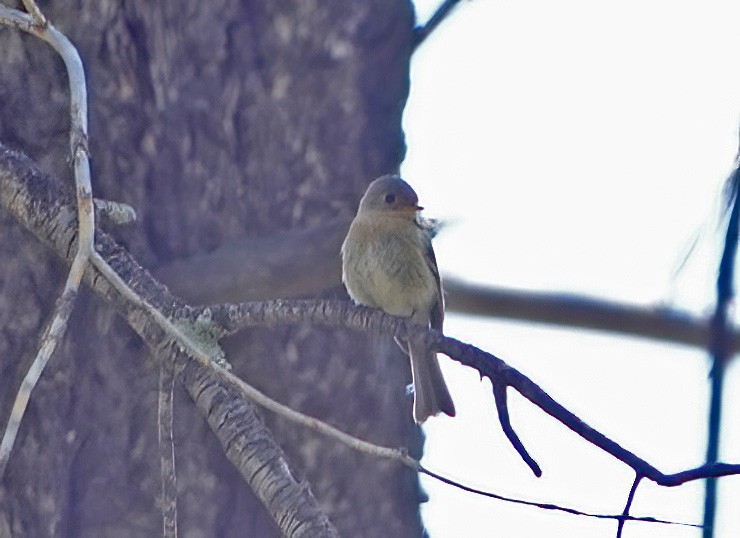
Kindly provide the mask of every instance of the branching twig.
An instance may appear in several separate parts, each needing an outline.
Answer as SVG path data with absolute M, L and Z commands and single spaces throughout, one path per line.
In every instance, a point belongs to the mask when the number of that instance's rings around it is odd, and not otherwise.
M 479 495 L 503 501 L 521 505 L 532 506 L 543 509 L 563 512 L 579 516 L 601 519 L 624 520 L 645 522 L 695 527 L 700 527 L 700 525 L 689 523 L 664 520 L 651 517 L 641 517 L 622 514 L 618 515 L 614 514 L 596 514 L 554 504 L 550 503 L 542 503 L 517 499 L 478 489 L 467 486 L 440 475 L 420 466 L 419 472 L 452 486 L 465 491 Z
M 35 24 L 41 27 L 44 27 L 48 25 L 48 22 L 46 18 L 40 10 L 38 6 L 34 0 L 23 0 L 23 4 L 27 11 L 33 18 Z
M 513 498 L 470 487 L 429 470 L 422 466 L 420 462 L 408 455 L 405 450 L 381 446 L 359 439 L 317 419 L 298 412 L 270 398 L 229 372 L 214 365 L 226 382 L 237 388 L 242 393 L 263 407 L 287 419 L 325 435 L 354 449 L 372 456 L 390 459 L 441 482 L 471 493 L 508 502 L 562 512 L 580 516 L 602 519 L 613 519 L 619 521 L 621 526 L 625 520 L 685 526 L 700 527 L 696 524 L 664 520 L 651 517 L 634 517 L 627 513 L 638 482 L 636 481 L 624 512 L 620 515 L 600 514 L 591 513 L 551 503 L 542 503 Z M 533 466 L 539 471 L 537 464 L 532 460 Z M 528 456 L 522 445 L 521 450 Z M 512 429 L 512 435 L 516 436 Z
M 548 395 L 544 390 L 526 376 L 497 357 L 476 347 L 445 336 L 439 332 L 412 324 L 409 320 L 388 315 L 376 310 L 364 307 L 358 307 L 343 301 L 322 301 L 279 300 L 254 303 L 243 303 L 236 305 L 219 305 L 207 307 L 211 318 L 226 331 L 231 333 L 245 327 L 267 326 L 302 323 L 341 327 L 380 333 L 406 340 L 412 336 L 425 338 L 430 348 L 476 370 L 496 383 L 514 389 L 535 405 L 586 440 L 632 468 L 637 473 L 663 486 L 676 486 L 689 481 L 704 478 L 740 474 L 740 464 L 724 464 L 706 465 L 678 473 L 666 474 L 591 427 Z
M 624 526 L 625 521 L 629 520 L 633 520 L 633 518 L 629 516 L 629 512 L 634 499 L 635 494 L 641 480 L 642 480 L 642 476 L 637 473 L 630 489 L 626 503 L 622 513 L 622 517 L 618 518 L 618 526 L 617 531 L 616 538 L 621 538 Z
M 31 33 L 48 42 L 61 56 L 66 66 L 69 82 L 71 106 L 71 128 L 70 145 L 74 166 L 77 202 L 77 249 L 62 294 L 56 303 L 52 319 L 42 337 L 39 351 L 22 382 L 16 397 L 0 446 L 0 477 L 3 475 L 32 391 L 58 344 L 66 332 L 67 324 L 77 297 L 77 293 L 91 254 L 94 249 L 94 231 L 95 227 L 87 143 L 87 96 L 84 70 L 77 50 L 66 37 L 52 26 L 40 11 L 34 0 L 22 0 L 30 15 L 0 6 L 0 23 L 12 26 Z
M 539 466 L 536 462 L 529 454 L 518 436 L 511 425 L 508 411 L 507 398 L 507 386 L 492 380 L 492 389 L 499 419 L 502 429 L 510 443 L 536 476 L 540 477 L 542 472 Z

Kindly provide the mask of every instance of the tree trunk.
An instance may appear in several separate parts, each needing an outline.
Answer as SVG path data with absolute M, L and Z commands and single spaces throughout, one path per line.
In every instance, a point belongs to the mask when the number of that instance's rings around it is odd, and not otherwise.
M 112 231 L 146 267 L 154 269 L 217 249 L 245 237 L 257 238 L 283 231 L 306 230 L 334 219 L 350 218 L 367 183 L 377 175 L 396 170 L 404 154 L 401 114 L 407 94 L 413 20 L 410 3 L 385 0 L 326 4 L 307 1 L 58 1 L 40 5 L 48 17 L 78 48 L 87 69 L 90 98 L 90 133 L 94 196 L 131 203 L 139 214 L 137 223 Z M 161 532 L 157 438 L 157 364 L 133 331 L 89 294 L 82 294 L 66 337 L 34 392 L 0 491 L 0 536 L 153 536 Z M 411 421 L 410 402 L 403 390 L 410 378 L 407 361 L 389 341 L 359 334 L 309 328 L 248 331 L 224 343 L 236 373 L 275 399 L 369 441 L 421 451 L 421 434 Z M 264 419 L 343 536 L 416 536 L 423 533 L 417 509 L 421 494 L 414 472 L 368 457 L 266 413 Z M 6 28 L 0 34 L 0 141 L 27 153 L 52 175 L 69 182 L 67 81 L 61 61 L 45 43 Z M 225 458 L 222 449 L 183 391 L 178 389 L 175 407 L 180 530 L 183 536 L 275 536 L 277 529 Z M 36 351 L 38 335 L 60 290 L 65 267 L 6 216 L 0 216 L 0 410 L 4 425 L 24 366 Z M 207 274 L 189 283 L 196 292 Z M 188 301 L 188 286 L 179 286 Z M 235 291 L 232 302 L 244 299 Z

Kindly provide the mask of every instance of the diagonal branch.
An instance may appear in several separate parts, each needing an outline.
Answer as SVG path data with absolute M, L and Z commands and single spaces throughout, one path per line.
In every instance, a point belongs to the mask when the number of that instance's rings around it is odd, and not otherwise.
M 541 476 L 542 472 L 538 464 L 529 454 L 518 436 L 511 425 L 508 411 L 507 394 L 507 386 L 492 379 L 492 389 L 499 419 L 502 429 L 508 439 L 516 451 L 537 477 Z
M 697 479 L 740 474 L 740 464 L 721 464 L 707 465 L 673 474 L 666 474 L 587 424 L 548 395 L 545 391 L 529 378 L 497 357 L 483 350 L 432 330 L 415 325 L 407 319 L 395 317 L 367 307 L 358 307 L 344 301 L 319 301 L 278 300 L 265 302 L 217 305 L 208 307 L 209 316 L 229 334 L 246 327 L 307 323 L 367 331 L 394 336 L 403 340 L 421 337 L 431 349 L 445 354 L 457 362 L 474 369 L 494 383 L 513 388 L 532 403 L 592 444 L 600 448 L 633 469 L 641 475 L 663 486 L 675 486 Z
M 307 323 L 381 333 L 407 339 L 412 336 L 424 338 L 430 347 L 504 385 L 509 386 L 582 437 L 631 467 L 639 474 L 663 486 L 675 486 L 692 480 L 740 474 L 740 465 L 718 463 L 671 474 L 664 473 L 586 424 L 554 400 L 535 383 L 500 359 L 478 348 L 373 309 L 354 306 L 344 301 L 273 301 L 193 308 L 183 304 L 136 264 L 129 254 L 117 245 L 106 234 L 98 233 L 98 249 L 101 255 L 140 300 L 136 302 L 121 294 L 102 273 L 87 276 L 91 287 L 124 315 L 135 330 L 153 347 L 171 340 L 142 305 L 149 304 L 167 319 L 194 320 L 205 316 L 212 321 L 221 336 L 248 326 Z M 70 208 L 71 201 L 25 157 L 0 147 L 0 204 L 64 258 L 71 258 L 66 248 L 74 234 L 74 218 Z M 182 370 L 181 378 L 199 408 L 243 475 L 252 475 L 267 464 L 253 459 L 265 456 L 263 449 L 245 454 L 241 447 L 249 447 L 252 436 L 263 439 L 268 447 L 270 439 L 260 428 L 264 428 L 253 414 L 252 406 L 239 391 L 229 387 L 215 371 L 202 363 L 179 356 L 176 363 Z M 288 471 L 278 447 L 273 446 L 278 453 L 276 466 L 283 469 L 283 477 L 296 488 L 301 488 Z M 267 495 L 255 485 L 257 492 L 267 505 L 275 501 L 274 490 Z M 276 510 L 272 517 L 283 517 Z
M 297 480 L 291 471 L 285 456 L 257 415 L 253 404 L 238 391 L 229 386 L 215 370 L 180 351 L 180 346 L 168 346 L 174 338 L 160 327 L 160 319 L 189 319 L 194 326 L 199 315 L 171 294 L 105 233 L 97 232 L 96 237 L 96 251 L 93 255 L 94 269 L 86 271 L 85 280 L 92 290 L 126 319 L 131 326 L 156 353 L 158 358 L 173 360 L 180 380 L 188 391 L 200 412 L 224 447 L 226 455 L 255 493 L 284 535 L 296 537 L 335 537 L 337 533 L 306 484 Z M 55 182 L 39 171 L 27 157 L 0 145 L 0 206 L 68 263 L 73 259 L 68 247 L 76 241 L 76 223 L 72 198 Z M 124 288 L 117 287 L 113 279 L 123 281 Z M 100 268 L 107 268 L 112 274 L 105 272 Z
M 414 38 L 413 45 L 416 50 L 431 34 L 451 13 L 455 7 L 459 4 L 460 0 L 444 0 L 443 2 L 429 19 L 424 26 L 421 26 L 414 29 Z

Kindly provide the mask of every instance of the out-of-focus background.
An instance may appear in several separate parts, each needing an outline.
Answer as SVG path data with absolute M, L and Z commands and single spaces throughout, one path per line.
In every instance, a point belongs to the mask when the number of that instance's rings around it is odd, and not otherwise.
M 735 28 L 740 12 L 737 2 L 521 2 L 481 0 L 461 3 L 413 56 L 411 93 L 403 121 L 409 150 L 401 172 L 419 194 L 427 213 L 448 223 L 434 243 L 442 273 L 476 283 L 539 291 L 570 292 L 655 308 L 670 307 L 709 317 L 714 309 L 716 275 L 725 225 L 722 216 L 724 182 L 734 166 L 740 116 L 740 36 Z M 487 349 L 519 368 L 584 420 L 665 472 L 701 465 L 705 459 L 710 359 L 705 350 L 644 339 L 448 313 L 445 333 Z M 543 470 L 543 478 L 535 479 L 500 432 L 488 383 L 450 361 L 442 362 L 460 413 L 455 419 L 438 418 L 427 421 L 425 465 L 470 485 L 527 500 L 559 503 L 590 512 L 620 513 L 633 479 L 630 469 L 588 444 L 520 398 L 511 398 L 512 423 Z M 616 524 L 510 504 L 475 496 L 426 479 L 422 480 L 430 498 L 422 513 L 431 536 L 559 536 L 580 537 L 613 536 Z M 643 480 L 631 513 L 696 524 L 702 521 L 704 483 L 696 482 L 668 490 Z M 740 366 L 735 360 L 727 370 L 720 460 L 740 461 L 739 408 Z M 715 537 L 731 536 L 740 526 L 740 477 L 721 478 Z M 628 522 L 624 537 L 700 537 L 699 529 Z M 441 2 L 416 0 L 417 15 L 422 24 Z

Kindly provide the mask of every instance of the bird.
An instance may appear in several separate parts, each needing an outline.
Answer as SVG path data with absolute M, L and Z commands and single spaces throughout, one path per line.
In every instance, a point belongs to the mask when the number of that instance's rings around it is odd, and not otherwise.
M 391 315 L 408 317 L 416 324 L 442 331 L 444 318 L 444 297 L 432 241 L 433 230 L 428 221 L 417 214 L 423 209 L 419 204 L 418 196 L 411 186 L 398 175 L 390 174 L 379 177 L 371 182 L 360 202 L 358 210 L 341 248 L 342 264 L 342 280 L 352 300 L 358 304 L 380 309 Z M 413 418 L 420 425 L 429 417 L 440 413 L 455 416 L 455 407 L 442 374 L 436 354 L 418 344 L 398 342 L 410 358 L 414 391 Z

